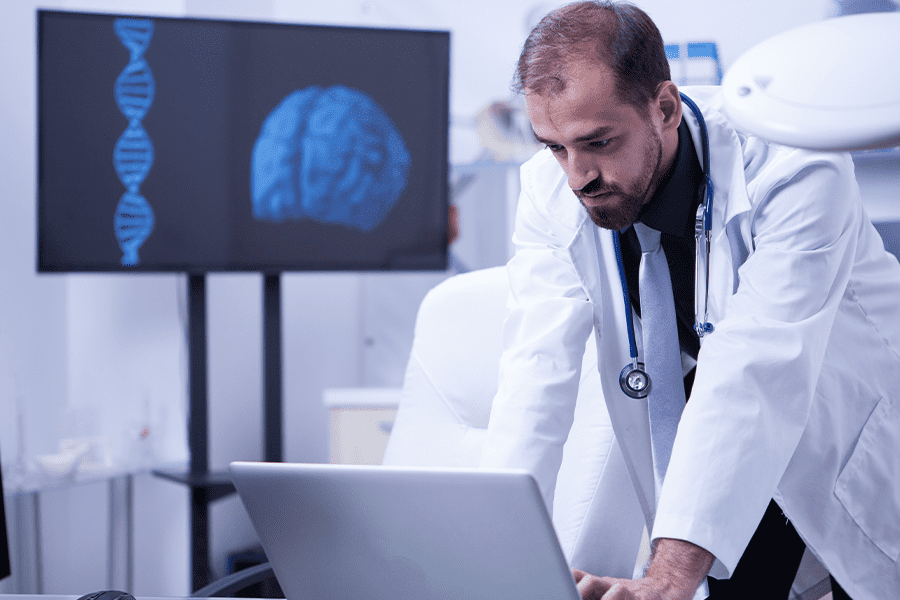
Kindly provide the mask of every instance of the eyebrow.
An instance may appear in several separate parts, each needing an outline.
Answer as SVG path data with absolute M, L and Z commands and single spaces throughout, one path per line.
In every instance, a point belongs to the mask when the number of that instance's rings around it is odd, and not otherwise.
M 574 140 L 575 143 L 579 143 L 593 140 L 604 137 L 611 133 L 613 128 L 608 126 L 602 126 L 584 135 L 580 136 Z M 546 145 L 554 145 L 557 143 L 543 138 L 532 130 L 535 140 Z

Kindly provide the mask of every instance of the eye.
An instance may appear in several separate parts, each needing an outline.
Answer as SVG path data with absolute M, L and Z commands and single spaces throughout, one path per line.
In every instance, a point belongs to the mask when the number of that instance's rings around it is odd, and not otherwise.
M 611 139 L 602 139 L 604 140 L 599 140 L 590 142 L 590 145 L 595 148 L 603 148 L 608 146 L 612 141 Z
M 551 144 L 546 144 L 545 147 L 549 149 L 554 154 L 562 152 L 565 148 L 561 145 Z

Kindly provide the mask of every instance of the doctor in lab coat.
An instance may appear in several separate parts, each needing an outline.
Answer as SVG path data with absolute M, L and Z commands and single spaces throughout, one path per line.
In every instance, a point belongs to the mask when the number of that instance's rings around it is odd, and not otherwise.
M 862 206 L 849 155 L 838 153 L 816 153 L 774 145 L 736 130 L 723 115 L 719 88 L 683 89 L 699 106 L 708 130 L 714 199 L 710 258 L 700 253 L 700 270 L 709 269 L 709 319 L 715 330 L 702 339 L 691 395 L 680 421 L 660 497 L 655 496 L 646 402 L 626 396 L 619 387 L 619 371 L 631 362 L 622 289 L 610 230 L 626 228 L 636 220 L 673 163 L 681 119 L 687 124 L 698 157 L 702 157 L 698 121 L 670 81 L 654 82 L 646 101 L 629 99 L 601 42 L 552 48 L 542 64 L 527 55 L 540 40 L 533 31 L 520 60 L 518 75 L 536 137 L 548 146 L 523 166 L 515 233 L 516 252 L 508 266 L 511 289 L 498 394 L 494 402 L 481 466 L 525 468 L 535 475 L 550 510 L 563 446 L 572 422 L 584 344 L 590 335 L 596 340 L 605 401 L 653 540 L 654 554 L 643 578 L 627 580 L 575 573 L 583 598 L 689 599 L 707 577 L 730 578 L 771 500 L 776 502 L 804 542 L 854 600 L 900 598 L 900 264 L 888 253 Z M 535 29 L 546 41 L 574 35 L 545 20 Z M 609 23 L 601 10 L 593 41 Z

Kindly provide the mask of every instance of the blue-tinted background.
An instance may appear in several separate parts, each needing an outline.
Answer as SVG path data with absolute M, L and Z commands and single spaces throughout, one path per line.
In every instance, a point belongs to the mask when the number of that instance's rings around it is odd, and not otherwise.
M 128 62 L 128 52 L 113 32 L 114 16 L 41 10 L 38 15 L 39 77 L 38 269 L 45 271 L 148 271 L 444 269 L 446 260 L 448 77 L 449 36 L 446 32 L 327 27 L 187 19 L 154 18 L 155 31 L 145 55 L 157 84 L 154 101 L 142 122 L 156 151 L 153 165 L 139 189 L 156 215 L 154 229 L 139 250 L 140 264 L 134 268 L 122 267 L 112 219 L 124 188 L 113 168 L 112 149 L 128 123 L 115 104 L 113 84 Z M 385 220 L 372 231 L 308 220 L 270 223 L 253 220 L 250 187 L 251 153 L 262 124 L 269 112 L 292 91 L 312 86 L 342 85 L 362 90 L 384 109 L 405 141 L 411 160 L 406 188 Z

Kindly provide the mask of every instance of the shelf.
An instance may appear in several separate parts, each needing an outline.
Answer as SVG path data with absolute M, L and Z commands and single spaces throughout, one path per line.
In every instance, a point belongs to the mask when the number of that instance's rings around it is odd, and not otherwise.
M 147 468 L 121 468 L 115 467 L 91 469 L 87 468 L 77 470 L 73 474 L 61 475 L 53 475 L 34 470 L 21 474 L 10 466 L 8 475 L 4 477 L 4 492 L 11 495 L 37 493 L 55 489 L 62 489 L 80 485 L 84 485 L 107 482 L 124 477 L 133 476 L 148 472 Z
M 228 471 L 199 473 L 188 470 L 154 470 L 152 475 L 177 483 L 185 485 L 194 490 L 205 490 L 209 495 L 207 499 L 211 502 L 234 493 L 235 489 Z

